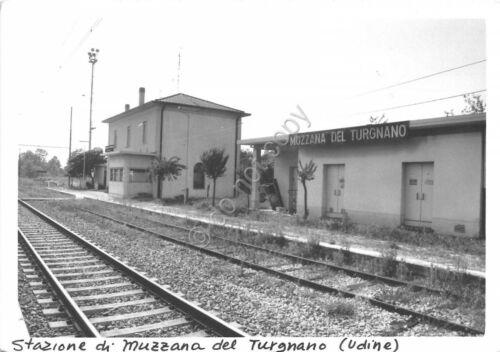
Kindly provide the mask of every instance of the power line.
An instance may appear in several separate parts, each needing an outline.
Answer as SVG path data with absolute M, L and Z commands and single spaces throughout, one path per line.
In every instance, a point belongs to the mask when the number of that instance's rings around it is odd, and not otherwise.
M 22 144 L 18 144 L 18 146 L 27 147 L 34 147 L 47 148 L 51 148 L 66 149 L 69 147 L 65 146 L 67 147 L 58 146 L 54 146 L 40 145 Z
M 424 101 L 408 104 L 380 109 L 362 112 L 354 113 L 347 116 L 350 116 L 364 114 L 374 113 L 379 112 L 398 109 L 417 105 L 425 104 L 438 101 L 450 99 L 464 96 L 465 95 L 478 93 L 487 91 L 485 90 L 487 89 L 484 89 L 480 90 L 463 93 L 456 95 L 445 97 Z
M 368 91 L 356 95 L 349 98 L 350 99 L 359 97 L 373 93 L 392 88 L 403 85 L 435 76 L 441 74 L 449 72 L 463 68 L 475 65 L 481 63 L 486 62 L 486 59 L 485 59 L 473 62 L 460 66 L 437 72 L 405 81 L 387 86 Z
M 85 42 L 88 38 L 94 31 L 97 27 L 102 22 L 103 18 L 99 17 L 91 26 L 89 30 L 86 31 L 84 35 L 79 42 L 74 48 L 70 54 L 65 60 L 62 64 L 59 65 L 59 70 L 61 70 L 66 64 L 75 54 L 78 50 Z

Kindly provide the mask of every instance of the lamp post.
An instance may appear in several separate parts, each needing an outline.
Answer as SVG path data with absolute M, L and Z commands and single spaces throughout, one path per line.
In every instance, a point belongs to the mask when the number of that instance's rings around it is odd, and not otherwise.
M 89 128 L 89 141 L 88 139 L 89 147 L 89 151 L 91 150 L 92 134 L 92 130 L 94 129 L 92 126 L 92 114 L 93 92 L 93 88 L 94 70 L 94 66 L 97 61 L 97 54 L 99 53 L 99 49 L 90 48 L 92 50 L 88 52 L 89 59 L 89 63 L 91 63 L 91 81 L 90 102 L 90 107 Z

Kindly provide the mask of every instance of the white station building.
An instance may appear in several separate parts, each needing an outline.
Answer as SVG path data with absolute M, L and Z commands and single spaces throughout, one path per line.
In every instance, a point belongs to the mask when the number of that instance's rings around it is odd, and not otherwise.
M 203 152 L 213 148 L 222 148 L 229 157 L 226 165 L 227 171 L 225 175 L 217 179 L 216 197 L 234 197 L 235 170 L 238 162 L 237 140 L 241 137 L 241 118 L 250 115 L 243 111 L 181 93 L 163 98 L 145 102 L 145 88 L 139 88 L 139 105 L 131 109 L 126 105 L 124 111 L 103 121 L 109 125 L 108 145 L 105 149 L 107 158 L 106 174 L 104 178 L 110 195 L 126 198 L 143 195 L 150 195 L 156 198 L 172 198 L 185 195 L 196 198 L 206 197 L 212 183 L 206 176 L 201 167 L 200 158 Z M 180 158 L 179 163 L 187 167 L 176 180 L 160 182 L 149 174 L 154 158 L 169 159 L 171 156 Z
M 275 177 L 281 191 L 281 197 L 286 208 L 302 214 L 304 206 L 304 190 L 297 177 L 299 159 L 304 165 L 311 160 L 318 166 L 313 179 L 307 182 L 308 196 L 307 200 L 310 217 L 347 217 L 356 223 L 395 226 L 404 225 L 430 228 L 440 233 L 474 237 L 484 234 L 485 200 L 485 136 L 486 114 L 467 115 L 352 127 L 290 135 L 286 144 L 279 147 L 279 154 L 275 159 Z M 272 137 L 242 140 L 238 144 L 252 146 L 257 161 L 265 145 L 270 146 L 278 142 Z M 258 206 L 257 185 L 253 184 L 253 206 Z

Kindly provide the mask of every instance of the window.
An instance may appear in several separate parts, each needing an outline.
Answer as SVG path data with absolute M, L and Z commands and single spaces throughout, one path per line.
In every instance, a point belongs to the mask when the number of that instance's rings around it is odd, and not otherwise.
M 129 182 L 134 183 L 150 183 L 151 179 L 149 170 L 145 169 L 129 169 Z
M 142 143 L 145 144 L 146 144 L 147 140 L 147 121 L 143 121 L 142 124 Z
M 203 169 L 203 167 L 201 163 L 197 163 L 194 167 L 193 184 L 193 188 L 196 189 L 204 189 L 205 187 L 205 175 Z
M 123 180 L 123 168 L 110 168 L 110 181 L 117 182 L 122 182 Z
M 129 126 L 127 126 L 127 130 L 126 145 L 127 148 L 130 147 L 131 137 L 131 127 Z
M 116 149 L 117 145 L 117 130 L 114 130 L 113 144 L 115 147 Z

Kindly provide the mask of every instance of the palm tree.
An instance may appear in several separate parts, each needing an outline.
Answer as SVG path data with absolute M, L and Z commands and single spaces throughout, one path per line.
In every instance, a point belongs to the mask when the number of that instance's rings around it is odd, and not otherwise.
M 211 149 L 202 153 L 200 160 L 203 166 L 203 170 L 207 176 L 213 180 L 213 187 L 212 206 L 215 206 L 216 182 L 216 179 L 225 175 L 226 169 L 226 164 L 230 155 L 225 155 L 225 150 L 220 148 L 211 148 Z
M 152 164 L 150 171 L 155 177 L 158 177 L 158 197 L 161 198 L 161 184 L 166 178 L 169 182 L 178 178 L 176 177 L 181 176 L 182 170 L 186 169 L 186 166 L 179 163 L 180 158 L 175 156 L 168 159 L 162 158 L 164 159 L 154 158 Z
M 303 186 L 304 190 L 304 219 L 307 219 L 308 215 L 309 215 L 307 205 L 307 192 L 306 181 L 309 181 L 314 179 L 314 174 L 317 168 L 317 167 L 311 159 L 304 167 L 302 164 L 300 160 L 299 161 L 299 165 L 300 169 L 298 171 L 298 176 Z

